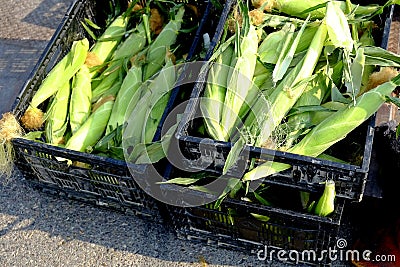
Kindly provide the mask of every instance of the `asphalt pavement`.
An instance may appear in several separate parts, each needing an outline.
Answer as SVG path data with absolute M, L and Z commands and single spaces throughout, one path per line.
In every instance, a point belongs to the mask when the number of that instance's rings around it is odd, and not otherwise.
M 227 266 L 286 266 L 280 262 L 267 263 L 260 261 L 256 255 L 216 248 L 179 239 L 171 229 L 161 224 L 149 222 L 128 214 L 98 207 L 50 194 L 34 188 L 16 170 L 13 176 L 8 182 L 0 183 L 0 266 L 144 266 Z M 0 0 L 0 114 L 9 111 L 13 103 L 64 15 L 73 0 L 42 0 L 16 1 Z M 345 223 L 343 235 L 350 233 Z M 347 266 L 349 264 L 341 263 L 334 266 Z

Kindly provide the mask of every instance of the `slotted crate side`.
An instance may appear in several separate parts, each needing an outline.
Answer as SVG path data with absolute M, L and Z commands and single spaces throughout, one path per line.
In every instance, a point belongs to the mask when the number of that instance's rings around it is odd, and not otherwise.
M 134 213 L 158 222 L 162 221 L 159 207 L 160 203 L 145 193 L 134 180 L 135 175 L 142 178 L 145 173 L 146 165 L 138 165 L 128 166 L 125 161 L 74 151 L 67 151 L 66 149 L 28 140 L 21 138 L 15 138 L 12 142 L 16 155 L 15 165 L 19 169 L 26 179 L 39 188 L 76 199 L 103 206 L 125 210 L 129 210 Z M 30 100 L 47 74 L 52 68 L 68 51 L 74 41 L 86 37 L 94 43 L 81 24 L 84 19 L 88 19 L 100 26 L 104 26 L 108 15 L 111 11 L 108 7 L 109 1 L 81 0 L 76 0 L 70 7 L 44 51 L 42 55 L 22 89 L 13 106 L 13 113 L 19 119 L 28 107 Z M 213 19 L 202 18 L 202 23 L 194 34 L 198 37 L 193 40 L 189 54 L 199 53 L 201 42 L 200 38 L 205 31 L 213 32 Z M 191 2 L 198 7 L 200 12 L 209 15 L 209 10 L 214 7 L 207 1 L 176 1 L 180 2 Z M 119 5 L 123 7 L 127 5 L 128 1 L 121 0 L 112 2 L 114 6 Z M 175 99 L 171 98 L 165 113 L 171 108 Z M 214 10 L 213 16 L 218 11 Z
M 346 138 L 331 148 L 336 149 L 348 149 L 352 141 L 356 140 L 363 148 L 359 155 L 363 159 L 355 163 L 342 163 L 272 150 L 257 147 L 247 146 L 244 150 L 245 158 L 239 160 L 235 170 L 237 175 L 243 175 L 243 168 L 247 167 L 251 160 L 260 161 L 270 160 L 290 164 L 293 168 L 265 177 L 266 181 L 273 184 L 279 184 L 308 191 L 315 191 L 321 189 L 321 183 L 331 178 L 337 183 L 337 196 L 354 201 L 361 201 L 363 197 L 368 174 L 371 157 L 374 133 L 375 119 L 374 115 L 350 134 L 354 139 Z M 186 108 L 185 113 L 179 125 L 175 137 L 178 141 L 177 148 L 180 152 L 172 151 L 172 156 L 181 155 L 176 161 L 181 161 L 183 167 L 193 171 L 205 170 L 218 172 L 222 170 L 227 156 L 233 144 L 214 140 L 204 137 L 193 135 L 194 130 L 199 128 L 203 123 L 198 119 L 202 117 L 199 107 L 199 100 L 202 95 L 204 86 L 204 78 L 195 84 L 191 98 Z M 392 19 L 394 6 L 390 6 L 390 11 L 382 15 L 377 22 L 380 27 L 381 46 L 385 49 Z M 224 8 L 231 10 L 232 6 L 228 6 Z M 348 154 L 348 150 L 344 153 Z
M 197 182 L 190 184 L 189 188 L 184 185 L 165 184 L 164 191 L 178 198 L 174 205 L 166 205 L 167 214 L 166 221 L 172 227 L 179 238 L 186 240 L 216 247 L 220 247 L 236 251 L 241 251 L 246 254 L 252 254 L 265 248 L 288 251 L 294 250 L 300 253 L 306 251 L 322 255 L 323 259 L 315 258 L 302 260 L 305 264 L 316 265 L 330 265 L 335 259 L 322 254 L 330 249 L 335 249 L 341 224 L 343 211 L 348 200 L 341 198 L 335 198 L 333 212 L 326 216 L 320 216 L 309 210 L 311 203 L 319 200 L 324 190 L 315 193 L 309 194 L 306 206 L 300 190 L 280 185 L 272 185 L 265 183 L 258 184 L 257 188 L 251 187 L 246 191 L 244 186 L 232 196 L 231 192 L 221 201 L 219 207 L 215 206 L 218 197 L 227 185 L 224 181 L 231 176 L 224 177 L 221 173 L 203 171 L 195 173 L 188 173 L 170 164 L 166 169 L 164 176 L 166 180 L 184 177 L 190 178 L 201 177 Z M 273 260 L 278 260 L 275 254 Z M 258 193 L 253 196 L 252 192 Z M 217 183 L 222 180 L 222 184 Z M 198 190 L 194 188 L 204 188 Z
M 61 149 L 44 144 L 40 147 L 30 147 L 28 141 L 23 139 L 18 139 L 14 141 L 17 145 L 15 146 L 17 159 L 16 164 L 19 170 L 23 175 L 25 179 L 33 184 L 38 188 L 52 190 L 57 194 L 69 196 L 71 198 L 109 208 L 127 211 L 143 218 L 161 222 L 163 216 L 160 212 L 160 204 L 144 192 L 135 182 L 125 164 L 119 164 L 118 160 L 112 163 L 112 159 L 104 158 L 99 158 L 92 155 L 83 158 L 80 153 L 74 152 L 66 152 Z M 145 171 L 145 166 L 132 166 L 131 171 L 136 170 L 137 175 L 143 175 Z M 59 161 L 67 155 L 69 160 L 73 160 L 72 165 L 65 161 Z
M 264 181 L 273 184 L 285 185 L 289 187 L 311 191 L 317 191 L 322 187 L 322 183 L 330 179 L 336 181 L 336 188 L 338 197 L 354 200 L 361 200 L 365 186 L 368 170 L 364 170 L 357 166 L 343 163 L 339 163 L 317 158 L 302 156 L 295 154 L 254 147 L 246 147 L 244 152 L 245 156 L 239 159 L 237 163 L 236 169 L 232 171 L 232 175 L 240 178 L 249 163 L 248 159 L 257 159 L 261 161 L 273 160 L 277 162 L 282 162 L 292 165 L 290 169 L 265 177 Z M 179 135 L 179 148 L 183 156 L 180 160 L 185 167 L 193 171 L 197 171 L 206 170 L 218 173 L 222 171 L 231 146 L 230 143 L 215 141 L 204 142 L 203 138 Z M 367 139 L 366 143 L 372 143 L 374 132 L 373 125 L 374 119 L 363 125 L 363 130 L 359 132 L 366 132 Z M 365 155 L 363 159 L 365 165 L 369 165 L 369 157 L 370 151 L 366 145 Z
M 186 207 L 168 206 L 168 212 L 170 216 L 170 222 L 179 238 L 207 245 L 240 251 L 249 254 L 253 254 L 265 248 L 288 251 L 295 250 L 299 252 L 306 251 L 312 251 L 318 254 L 325 250 L 334 249 L 336 244 L 343 210 L 345 205 L 345 200 L 341 199 L 337 200 L 334 213 L 328 218 L 284 209 L 265 206 L 227 198 L 222 203 L 218 210 L 212 208 L 210 204 L 198 207 Z M 320 260 L 304 259 L 303 263 L 314 265 L 329 265 L 333 262 L 328 256 Z M 269 221 L 261 221 L 254 218 L 251 214 L 256 214 L 270 217 Z M 233 210 L 242 215 L 231 215 Z

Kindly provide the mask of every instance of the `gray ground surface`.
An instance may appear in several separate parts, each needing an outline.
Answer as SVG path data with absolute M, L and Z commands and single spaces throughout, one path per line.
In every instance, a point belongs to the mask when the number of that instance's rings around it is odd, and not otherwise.
M 8 183 L 0 185 L 0 266 L 169 266 L 201 266 L 200 257 L 204 257 L 209 266 L 263 266 L 256 256 L 196 244 L 178 239 L 170 229 L 158 224 L 145 221 L 132 216 L 61 198 L 35 189 L 16 172 Z M 9 111 L 15 98 L 43 51 L 72 0 L 44 0 L 16 1 L 0 0 L 0 112 Z M 267 266 L 284 266 L 278 263 L 271 263 Z

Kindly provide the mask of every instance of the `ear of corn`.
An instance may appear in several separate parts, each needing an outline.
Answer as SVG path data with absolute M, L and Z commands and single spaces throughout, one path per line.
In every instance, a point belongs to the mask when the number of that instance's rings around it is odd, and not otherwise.
M 92 78 L 99 74 L 99 67 L 108 61 L 112 57 L 113 53 L 121 41 L 126 31 L 128 24 L 129 20 L 129 16 L 126 14 L 121 14 L 113 20 L 111 24 L 106 28 L 102 34 L 96 41 L 94 45 L 90 51 L 91 56 L 95 57 L 95 63 L 90 70 L 91 79 Z
M 143 21 L 142 23 L 141 21 L 135 28 L 128 36 L 125 40 L 122 41 L 113 54 L 111 59 L 114 61 L 121 60 L 125 60 L 129 59 L 138 53 L 144 48 L 146 44 L 148 44 L 146 36 L 146 32 Z
M 288 69 L 297 49 L 299 43 L 302 35 L 306 27 L 308 22 L 308 18 L 307 18 L 298 32 L 294 38 L 294 32 L 295 28 L 293 24 L 288 24 L 292 26 L 290 28 L 278 59 L 273 72 L 273 81 L 275 84 L 282 79 Z
M 327 181 L 326 181 L 324 186 L 324 190 L 321 197 L 319 199 L 315 206 L 315 208 L 314 213 L 317 215 L 326 217 L 327 216 L 334 212 L 335 208 L 335 198 L 336 194 L 335 189 L 335 182 L 331 180 Z
M 227 80 L 230 68 L 231 59 L 233 54 L 233 46 L 230 45 L 222 52 L 211 66 L 207 78 L 207 82 L 205 86 L 204 96 L 201 100 L 200 107 L 202 111 L 206 127 L 211 136 L 212 137 L 217 140 L 225 140 L 225 134 L 220 125 L 227 84 Z
M 59 89 L 71 79 L 84 63 L 86 58 L 89 47 L 89 43 L 87 39 L 83 39 L 78 41 L 74 41 L 69 52 L 53 67 L 44 79 L 36 93 L 34 95 L 29 106 L 21 118 L 21 121 L 24 127 L 29 130 L 36 130 L 42 127 L 43 121 L 44 123 L 43 112 L 37 107 L 51 97 L 55 95 Z
M 68 110 L 71 87 L 69 80 L 62 86 L 56 94 L 51 104 L 48 109 L 46 116 L 46 121 L 45 128 L 47 141 L 49 144 L 58 145 L 62 144 L 64 142 L 63 137 L 68 125 Z
M 260 60 L 265 63 L 275 64 L 277 62 L 280 52 L 278 49 L 280 43 L 283 41 L 285 34 L 284 30 L 278 30 L 280 31 L 275 31 L 267 35 L 263 40 L 259 46 L 258 50 Z
M 97 80 L 99 80 L 97 86 L 94 87 L 93 90 L 92 102 L 96 102 L 100 97 L 107 95 L 112 95 L 116 96 L 119 90 L 126 75 L 126 70 L 125 65 L 129 60 L 140 52 L 145 48 L 147 42 L 146 35 L 143 23 L 140 23 L 132 33 L 121 44 L 117 49 L 113 55 L 112 59 L 109 64 L 105 71 L 104 70 Z
M 124 124 L 125 115 L 130 101 L 137 103 L 140 97 L 140 93 L 137 93 L 139 88 L 142 83 L 142 67 L 134 65 L 130 69 L 124 79 L 118 92 L 108 125 L 105 133 L 109 133 L 120 125 Z
M 115 94 L 119 89 L 122 82 L 123 77 L 127 74 L 123 67 L 122 62 L 115 62 L 108 67 L 106 71 L 102 73 L 100 82 L 96 87 L 92 89 L 92 97 L 91 102 L 93 103 L 99 100 L 103 96 Z
M 343 48 L 348 51 L 352 51 L 354 43 L 350 30 L 350 28 L 343 10 L 332 1 L 328 1 L 326 5 L 326 14 L 325 19 L 327 27 L 329 38 L 332 43 L 335 47 L 339 47 Z
M 245 125 L 252 127 L 256 127 L 256 130 L 259 131 L 255 145 L 259 146 L 268 141 L 273 130 L 279 125 L 281 121 L 296 102 L 305 89 L 307 84 L 305 81 L 311 78 L 315 67 L 317 63 L 323 47 L 327 34 L 326 24 L 322 22 L 312 41 L 309 49 L 302 62 L 292 69 L 272 92 L 268 97 L 268 101 L 270 106 L 259 119 L 256 117 L 260 114 L 263 114 L 262 110 L 265 102 L 262 98 L 258 98 L 250 116 L 246 118 Z
M 290 152 L 315 157 L 319 155 L 334 143 L 342 139 L 351 131 L 357 127 L 377 111 L 380 106 L 385 102 L 384 96 L 389 95 L 400 83 L 400 77 L 398 77 L 393 80 L 381 85 L 370 91 L 365 93 L 358 98 L 355 105 L 351 104 L 346 108 L 338 111 L 330 116 L 319 124 L 308 134 L 300 141 L 298 145 L 289 150 Z
M 129 105 L 133 105 L 133 107 L 128 107 L 127 111 L 132 110 L 132 112 L 126 114 L 125 120 L 127 123 L 123 133 L 123 147 L 128 147 L 132 148 L 132 152 L 127 157 L 131 161 L 135 161 L 140 156 L 141 150 L 134 150 L 136 146 L 146 145 L 152 142 L 156 131 L 169 99 L 170 93 L 176 81 L 176 74 L 175 67 L 171 59 L 168 59 L 166 64 L 155 78 L 154 80 L 150 81 L 149 86 L 137 103 L 129 103 Z
M 301 107 L 315 105 L 320 105 L 325 96 L 328 92 L 328 88 L 326 84 L 326 76 L 321 73 L 319 73 L 313 80 L 308 83 L 307 87 L 294 106 L 295 107 Z M 305 129 L 309 128 L 312 124 L 311 119 L 311 112 L 305 112 L 291 116 L 290 116 L 287 123 L 290 131 L 285 141 L 285 147 L 287 148 L 292 146 L 295 141 Z
M 155 73 L 159 71 L 165 63 L 165 59 L 169 50 L 170 46 L 174 44 L 182 24 L 183 16 L 185 12 L 185 9 L 182 5 L 178 10 L 174 18 L 170 20 L 150 46 L 146 58 L 147 63 L 144 67 L 144 75 L 143 80 L 146 80 L 152 77 Z
M 221 122 L 223 129 L 227 134 L 226 141 L 229 136 L 233 136 L 236 130 L 235 126 L 238 120 L 238 115 L 243 104 L 250 89 L 252 89 L 252 79 L 254 72 L 257 58 L 256 57 L 258 46 L 258 37 L 256 29 L 254 26 L 250 25 L 249 30 L 246 36 L 244 36 L 240 43 L 240 54 L 237 60 L 231 77 L 228 81 L 228 85 L 225 97 L 221 120 Z
M 46 100 L 50 97 L 54 95 L 59 89 L 62 86 L 71 79 L 74 75 L 81 67 L 84 64 L 89 47 L 89 43 L 87 39 L 82 39 L 73 43 L 71 49 L 66 56 L 63 57 L 51 70 L 43 81 L 38 90 L 34 95 L 29 106 L 33 107 L 37 107 Z
M 252 0 L 254 7 L 261 6 L 260 2 L 265 6 L 265 10 L 269 12 L 272 10 L 277 10 L 280 12 L 293 16 L 301 18 L 306 18 L 309 13 L 312 19 L 323 19 L 326 13 L 325 4 L 328 2 L 325 0 L 315 0 L 311 1 L 295 0 L 270 0 L 264 1 Z M 380 10 L 380 6 L 375 4 L 359 6 L 352 4 L 350 9 L 354 10 L 356 16 L 366 16 L 371 15 Z M 344 11 L 347 9 L 346 2 L 344 1 L 331 1 L 339 8 Z
M 93 110 L 93 112 L 79 129 L 71 136 L 66 144 L 65 148 L 77 151 L 85 152 L 96 144 L 97 141 L 101 138 L 103 134 L 109 119 L 114 101 L 114 98 L 109 98 L 101 101 L 103 102 L 100 106 Z
M 91 81 L 89 68 L 84 64 L 76 74 L 73 79 L 71 96 L 69 112 L 70 126 L 73 135 L 78 129 L 86 120 L 90 114 L 91 108 L 91 96 L 92 98 Z

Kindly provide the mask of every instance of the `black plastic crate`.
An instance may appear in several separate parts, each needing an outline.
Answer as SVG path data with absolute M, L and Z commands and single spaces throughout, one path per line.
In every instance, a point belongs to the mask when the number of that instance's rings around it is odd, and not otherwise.
M 361 149 L 358 160 L 350 163 L 340 163 L 329 160 L 305 156 L 264 148 L 249 146 L 244 147 L 243 156 L 238 162 L 236 168 L 238 175 L 243 174 L 243 170 L 249 165 L 251 160 L 262 161 L 275 161 L 292 165 L 290 169 L 265 177 L 265 182 L 282 185 L 307 191 L 317 191 L 327 179 L 333 179 L 336 183 L 337 196 L 343 198 L 354 201 L 362 201 L 370 165 L 375 123 L 375 114 L 372 117 L 352 132 L 344 139 L 330 148 L 334 155 L 343 151 L 346 156 L 352 150 L 354 145 L 359 146 L 354 149 Z M 197 171 L 206 170 L 218 173 L 222 170 L 227 156 L 233 144 L 228 142 L 213 140 L 205 136 L 194 135 L 194 130 L 202 125 L 201 119 L 202 115 L 199 106 L 200 98 L 203 93 L 205 77 L 201 77 L 194 87 L 193 92 L 175 136 L 177 140 L 175 148 L 171 153 L 171 157 L 180 157 L 174 160 L 174 164 L 186 170 Z M 381 47 L 387 49 L 389 32 L 390 32 L 393 13 L 398 10 L 392 5 L 387 12 L 379 16 L 376 22 L 379 27 L 379 31 L 375 33 L 375 39 L 381 38 Z M 236 1 L 226 6 L 224 12 L 229 12 Z M 219 24 L 224 24 L 223 17 Z
M 178 238 L 216 247 L 239 251 L 255 256 L 261 251 L 284 251 L 288 253 L 293 250 L 300 254 L 300 258 L 287 259 L 287 263 L 303 263 L 309 265 L 329 265 L 335 260 L 334 255 L 328 257 L 327 251 L 335 249 L 341 224 L 341 219 L 346 200 L 341 198 L 336 198 L 334 212 L 326 217 L 319 216 L 305 211 L 300 207 L 292 204 L 299 198 L 291 198 L 298 195 L 299 190 L 276 185 L 272 185 L 271 192 L 277 189 L 275 197 L 280 199 L 275 206 L 268 206 L 253 202 L 245 201 L 239 197 L 234 198 L 226 197 L 218 208 L 213 207 L 215 196 L 195 190 L 184 190 L 185 195 L 183 205 L 167 205 L 170 225 L 174 228 Z M 283 261 L 274 254 L 267 254 L 266 261 Z M 201 200 L 204 204 L 199 206 L 195 205 L 188 205 L 190 199 Z M 174 174 L 177 170 L 172 167 L 170 177 L 185 177 L 178 171 L 178 175 Z M 176 194 L 183 192 L 182 188 L 170 187 L 165 188 L 172 191 L 176 190 Z M 315 253 L 309 259 L 308 252 Z M 270 217 L 265 221 L 262 216 Z M 257 218 L 253 214 L 262 215 Z M 260 259 L 260 265 L 265 264 Z M 301 256 L 304 251 L 305 257 Z
M 127 211 L 155 221 L 162 221 L 159 207 L 160 203 L 146 193 L 134 180 L 135 176 L 143 178 L 149 165 L 129 165 L 125 161 L 91 154 L 73 151 L 43 143 L 31 141 L 21 138 L 14 138 L 12 142 L 16 154 L 15 163 L 16 167 L 20 170 L 26 180 L 30 181 L 35 187 L 69 197 L 102 206 Z M 129 1 L 123 0 L 115 1 L 75 0 L 71 5 L 22 89 L 13 106 L 12 111 L 18 120 L 28 107 L 30 100 L 46 75 L 52 68 L 69 50 L 73 41 L 86 37 L 93 44 L 93 40 L 80 23 L 85 19 L 89 19 L 100 26 L 104 26 L 109 15 L 119 9 L 123 11 Z M 188 60 L 201 51 L 201 36 L 205 33 L 213 34 L 215 20 L 209 17 L 211 13 L 216 17 L 217 11 L 209 1 L 177 1 L 175 2 L 193 3 L 203 15 L 197 29 L 192 35 L 192 42 L 188 56 Z M 179 100 L 178 95 L 180 88 L 175 88 L 171 95 L 164 116 Z M 59 161 L 58 157 L 67 160 L 73 164 L 68 164 L 64 161 Z M 160 133 L 156 133 L 155 141 L 160 139 Z

